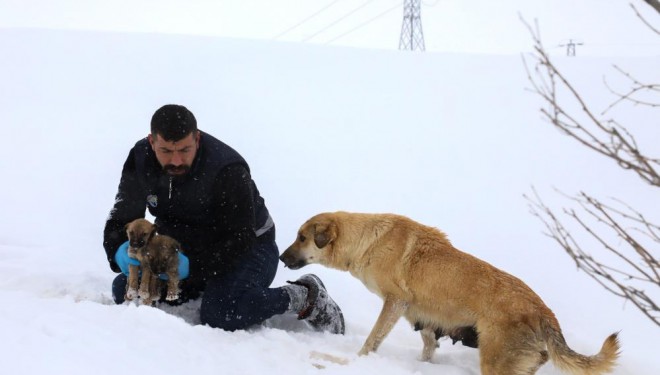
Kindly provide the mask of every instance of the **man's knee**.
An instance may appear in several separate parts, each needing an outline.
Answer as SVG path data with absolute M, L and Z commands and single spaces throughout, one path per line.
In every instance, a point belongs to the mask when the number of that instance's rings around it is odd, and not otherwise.
M 228 309 L 221 303 L 213 303 L 203 299 L 200 311 L 200 318 L 201 324 L 209 326 L 213 328 L 219 328 L 228 331 L 244 330 L 254 323 L 243 319 L 234 309 Z
M 121 304 L 124 302 L 126 289 L 127 280 L 127 276 L 121 273 L 113 280 L 112 287 L 112 298 L 116 304 Z

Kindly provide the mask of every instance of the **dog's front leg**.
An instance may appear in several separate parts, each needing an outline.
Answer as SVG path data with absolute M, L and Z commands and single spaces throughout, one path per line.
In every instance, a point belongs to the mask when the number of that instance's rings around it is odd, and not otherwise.
M 421 360 L 429 363 L 435 351 L 438 346 L 438 342 L 437 340 L 435 331 L 429 328 L 424 328 L 421 330 L 421 334 L 424 345 L 421 357 Z
M 146 300 L 149 299 L 152 279 L 152 274 L 148 266 L 142 266 L 142 273 L 139 290 L 138 294 L 141 299 L 144 304 Z
M 385 298 L 382 310 L 373 328 L 358 355 L 365 355 L 371 352 L 375 352 L 382 342 L 392 329 L 401 316 L 404 314 L 408 307 L 408 303 L 389 296 Z
M 129 266 L 129 273 L 126 291 L 125 295 L 125 299 L 129 301 L 132 300 L 138 296 L 139 272 L 139 266 L 131 264 Z
M 168 280 L 167 293 L 166 300 L 171 301 L 178 300 L 180 291 L 179 286 L 178 270 L 174 270 L 176 271 L 168 274 Z
M 160 297 L 160 289 L 161 281 L 157 275 L 151 272 L 151 277 L 149 287 L 149 297 L 142 300 L 143 304 L 153 306 L 154 302 L 158 301 Z

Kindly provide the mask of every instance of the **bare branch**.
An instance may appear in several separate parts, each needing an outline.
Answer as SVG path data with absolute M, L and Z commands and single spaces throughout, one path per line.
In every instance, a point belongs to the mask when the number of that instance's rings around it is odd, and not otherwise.
M 538 27 L 534 28 L 523 20 L 531 34 L 535 44 L 534 48 L 535 52 L 532 56 L 535 60 L 533 75 L 530 67 L 526 66 L 528 79 L 532 85 L 532 91 L 541 97 L 547 106 L 540 111 L 555 127 L 590 149 L 616 162 L 621 168 L 635 172 L 642 180 L 654 186 L 660 187 L 660 158 L 652 158 L 640 150 L 633 135 L 626 128 L 615 121 L 602 119 L 591 110 L 578 91 L 556 67 L 550 59 L 542 44 Z M 632 95 L 642 90 L 658 92 L 658 85 L 644 85 L 626 73 L 620 70 L 624 74 L 631 79 L 634 85 L 630 93 L 619 99 L 615 104 L 624 100 L 632 100 Z M 570 100 L 579 105 L 580 111 L 576 114 L 568 113 L 558 101 L 559 90 L 568 94 Z M 586 119 L 580 120 L 578 115 Z
M 660 35 L 660 30 L 659 30 L 654 27 L 643 17 L 635 6 L 631 3 L 630 4 L 630 5 L 636 14 L 639 19 L 650 29 L 655 33 Z M 647 3 L 653 8 L 660 13 L 660 2 L 657 1 L 659 0 L 643 0 Z
M 660 13 L 660 1 L 656 0 L 643 0 L 659 13 Z M 631 5 L 634 9 L 634 7 L 631 3 Z
M 660 102 L 653 102 L 641 100 L 634 97 L 637 94 L 641 92 L 652 92 L 660 96 L 660 84 L 645 84 L 636 79 L 616 65 L 614 65 L 614 68 L 628 79 L 631 83 L 631 89 L 626 93 L 620 93 L 611 88 L 604 78 L 604 83 L 610 92 L 618 97 L 618 99 L 607 107 L 600 115 L 604 114 L 621 102 L 626 101 L 632 102 L 634 104 L 652 107 L 660 107 Z
M 576 223 L 605 249 L 624 263 L 614 262 L 608 264 L 600 261 L 585 251 L 567 228 L 553 211 L 545 205 L 533 187 L 534 196 L 530 197 L 526 195 L 532 214 L 540 219 L 548 232 L 545 234 L 554 239 L 575 262 L 578 268 L 584 272 L 611 293 L 632 302 L 636 307 L 654 323 L 660 327 L 660 307 L 642 286 L 646 284 L 660 289 L 660 263 L 651 255 L 650 251 L 624 229 L 624 224 L 620 221 L 632 216 L 639 223 L 641 216 L 634 210 L 630 213 L 618 214 L 619 210 L 614 209 L 583 193 L 572 199 L 576 202 L 598 223 L 604 224 L 608 228 L 613 229 L 619 238 L 623 239 L 628 248 L 619 249 L 611 243 L 591 224 L 574 210 L 563 209 L 563 213 Z M 655 225 L 648 223 L 645 219 L 641 219 L 642 224 L 658 229 Z M 641 257 L 641 264 L 632 260 Z M 643 227 L 637 229 L 643 232 Z
M 660 307 L 655 301 L 660 290 L 660 263 L 657 250 L 660 245 L 660 226 L 648 220 L 645 215 L 618 199 L 607 204 L 584 192 L 568 198 L 576 208 L 563 208 L 561 218 L 543 202 L 533 187 L 533 197 L 526 196 L 531 211 L 545 226 L 545 234 L 554 240 L 574 261 L 578 269 L 583 271 L 610 293 L 629 301 L 656 325 L 660 327 Z M 529 30 L 535 44 L 533 58 L 535 63 L 531 65 L 522 57 L 531 87 L 530 91 L 536 94 L 542 99 L 544 106 L 541 111 L 544 117 L 559 130 L 584 146 L 616 162 L 619 167 L 632 171 L 645 182 L 656 187 L 660 187 L 660 158 L 643 153 L 640 149 L 633 134 L 624 125 L 613 119 L 604 119 L 599 117 L 623 102 L 660 109 L 660 101 L 647 100 L 648 94 L 660 96 L 660 85 L 643 83 L 618 67 L 613 67 L 629 81 L 629 89 L 617 92 L 605 82 L 606 86 L 617 98 L 606 110 L 598 115 L 592 111 L 578 91 L 551 61 L 541 42 L 538 25 L 532 26 L 522 20 Z M 581 246 L 586 242 L 602 249 L 600 258 L 594 257 Z M 660 13 L 660 4 L 658 0 L 646 1 Z M 560 103 L 559 99 L 578 106 L 578 110 L 567 110 L 569 105 Z M 575 228 L 587 236 L 575 237 L 570 228 Z

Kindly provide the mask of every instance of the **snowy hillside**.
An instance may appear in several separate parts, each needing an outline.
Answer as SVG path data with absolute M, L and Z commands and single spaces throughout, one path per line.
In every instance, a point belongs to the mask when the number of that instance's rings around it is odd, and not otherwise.
M 535 185 L 547 203 L 560 208 L 564 201 L 552 188 L 571 194 L 584 190 L 600 197 L 624 197 L 633 207 L 658 208 L 658 193 L 558 133 L 541 119 L 538 99 L 529 92 L 521 56 L 420 54 L 198 37 L 12 29 L 1 29 L 0 34 L 0 124 L 4 134 L 2 149 L 3 202 L 0 214 L 0 330 L 3 334 L 0 350 L 3 374 L 114 374 L 126 372 L 209 374 L 298 374 L 319 372 L 315 364 L 325 365 L 324 374 L 479 374 L 477 351 L 443 340 L 431 363 L 420 363 L 421 337 L 401 320 L 376 354 L 361 358 L 356 355 L 380 312 L 381 302 L 348 274 L 312 265 L 296 272 L 280 267 L 274 287 L 310 272 L 318 274 L 343 309 L 347 325 L 345 337 L 313 333 L 288 316 L 244 332 L 230 333 L 195 324 L 195 303 L 174 310 L 112 304 L 110 294 L 111 273 L 101 245 L 103 225 L 114 199 L 122 165 L 132 144 L 147 133 L 152 111 L 167 103 L 185 104 L 196 115 L 200 127 L 236 148 L 250 163 L 254 178 L 276 222 L 280 252 L 292 242 L 300 223 L 321 211 L 395 212 L 444 230 L 455 246 L 521 278 L 533 288 L 556 313 L 570 347 L 584 354 L 596 353 L 607 335 L 620 330 L 623 352 L 617 374 L 651 375 L 660 373 L 660 330 L 632 306 L 606 293 L 575 266 L 542 232 L 542 224 L 530 214 L 524 196 Z M 559 63 L 598 109 L 612 101 L 601 84 L 603 75 L 613 75 L 612 62 L 623 66 L 649 82 L 660 82 L 660 58 L 557 58 Z M 659 154 L 657 115 L 624 107 L 618 111 L 643 133 L 642 141 Z M 309 357 L 312 350 L 350 359 L 346 367 Z M 560 373 L 549 363 L 538 374 L 551 375 Z

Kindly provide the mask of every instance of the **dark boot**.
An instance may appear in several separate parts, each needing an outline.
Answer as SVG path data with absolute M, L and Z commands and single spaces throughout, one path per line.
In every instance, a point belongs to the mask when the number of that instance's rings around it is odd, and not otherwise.
M 316 331 L 326 331 L 335 334 L 345 334 L 345 325 L 342 311 L 329 295 L 323 283 L 316 275 L 311 274 L 307 274 L 294 281 L 288 281 L 290 284 L 304 286 L 307 290 L 307 295 L 302 308 L 298 312 L 298 319 L 307 321 Z

